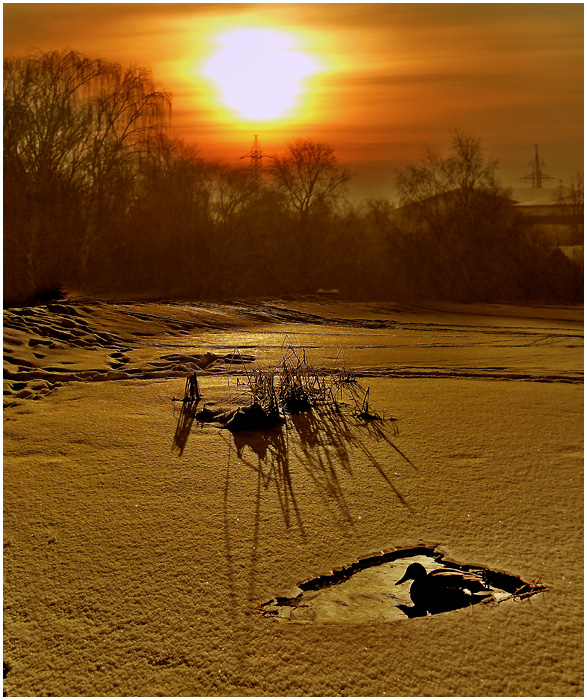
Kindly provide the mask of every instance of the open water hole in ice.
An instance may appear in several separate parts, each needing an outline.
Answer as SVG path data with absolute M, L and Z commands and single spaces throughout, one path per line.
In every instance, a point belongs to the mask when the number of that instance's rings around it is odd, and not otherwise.
M 512 598 L 526 584 L 517 577 L 472 567 L 462 566 L 449 562 L 441 562 L 439 555 L 432 550 L 418 549 L 400 557 L 391 555 L 392 559 L 384 555 L 357 562 L 350 566 L 299 585 L 300 594 L 291 598 L 276 598 L 260 606 L 260 613 L 293 623 L 366 623 L 395 621 L 411 617 L 410 611 L 415 610 L 410 595 L 411 580 L 396 587 L 409 565 L 416 562 L 423 565 L 427 572 L 437 569 L 447 568 L 478 573 L 483 577 L 493 595 L 481 604 L 496 604 Z M 541 591 L 544 587 L 538 586 L 532 593 Z M 506 588 L 499 588 L 498 583 Z

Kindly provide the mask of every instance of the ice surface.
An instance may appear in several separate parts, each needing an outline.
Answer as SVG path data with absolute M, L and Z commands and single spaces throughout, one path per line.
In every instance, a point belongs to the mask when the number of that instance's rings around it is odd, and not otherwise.
M 27 696 L 74 695 L 281 695 L 527 695 L 583 696 L 583 457 L 582 312 L 575 309 L 468 309 L 421 309 L 345 304 L 338 311 L 315 300 L 214 305 L 67 303 L 67 310 L 5 311 L 4 515 L 5 694 Z M 314 578 L 374 552 L 419 545 L 436 546 L 448 559 L 517 575 L 528 582 L 541 577 L 549 591 L 524 601 L 383 623 L 290 625 L 258 615 L 257 605 L 278 596 L 290 596 L 298 582 Z M 193 421 L 180 452 L 174 442 L 180 413 L 172 398 L 182 395 L 187 368 L 209 353 L 221 358 L 240 349 L 262 363 L 276 362 L 285 333 L 307 349 L 313 365 L 328 367 L 343 346 L 347 365 L 358 370 L 378 413 L 398 419 L 399 435 L 386 436 L 345 414 L 343 422 L 310 415 L 305 422 L 287 423 L 280 432 L 248 437 Z M 224 406 L 237 400 L 236 382 L 244 370 L 219 358 L 202 371 L 203 400 Z

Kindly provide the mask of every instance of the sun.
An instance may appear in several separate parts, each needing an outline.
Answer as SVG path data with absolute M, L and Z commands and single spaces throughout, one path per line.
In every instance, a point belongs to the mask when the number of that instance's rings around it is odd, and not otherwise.
M 237 112 L 241 118 L 252 120 L 271 120 L 286 116 L 296 106 L 303 91 L 305 79 L 320 69 L 317 62 L 308 54 L 297 48 L 296 36 L 276 30 L 247 28 L 230 31 L 218 37 L 218 50 L 204 65 L 203 74 L 214 82 L 220 93 L 220 98 L 224 105 Z

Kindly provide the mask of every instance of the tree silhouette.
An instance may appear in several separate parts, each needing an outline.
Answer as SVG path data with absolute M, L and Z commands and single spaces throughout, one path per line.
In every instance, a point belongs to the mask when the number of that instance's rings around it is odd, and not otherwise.
M 480 139 L 453 129 L 450 155 L 444 158 L 437 152 L 428 147 L 424 157 L 415 163 L 406 165 L 402 170 L 396 172 L 394 186 L 402 206 L 431 199 L 450 192 L 455 193 L 461 205 L 467 205 L 474 193 L 480 191 L 491 193 L 499 193 L 499 186 L 496 180 L 498 160 L 484 158 Z
M 556 192 L 556 203 L 565 208 L 568 213 L 568 229 L 569 231 L 568 242 L 573 245 L 582 244 L 583 236 L 584 204 L 584 178 L 582 173 L 575 173 L 570 179 L 567 187 L 561 185 Z
M 446 158 L 429 149 L 421 160 L 396 173 L 395 186 L 400 205 L 394 217 L 395 237 L 403 242 L 408 238 L 412 246 L 426 252 L 415 272 L 426 295 L 467 301 L 519 295 L 533 274 L 534 258 L 524 231 L 518 226 L 508 191 L 500 187 L 496 179 L 497 161 L 485 157 L 480 139 L 453 130 L 450 153 Z
M 497 161 L 486 158 L 478 138 L 454 131 L 448 157 L 429 150 L 421 160 L 396 173 L 395 188 L 401 207 L 383 199 L 353 206 L 342 196 L 350 172 L 337 162 L 331 145 L 302 138 L 289 144 L 284 155 L 274 157 L 268 178 L 259 183 L 244 169 L 205 160 L 195 147 L 169 136 L 170 97 L 157 87 L 148 69 L 122 66 L 68 50 L 4 60 L 4 303 L 24 303 L 66 286 L 82 292 L 110 292 L 198 299 L 290 294 L 336 288 L 349 297 L 368 299 L 450 298 L 463 300 L 548 298 L 554 283 L 548 272 L 550 251 L 533 242 L 496 179 Z M 573 241 L 580 240 L 583 200 L 582 178 L 560 192 L 560 202 L 573 212 Z M 564 293 L 577 296 L 579 285 Z
M 283 156 L 274 157 L 271 168 L 271 173 L 278 190 L 282 192 L 291 210 L 298 216 L 301 263 L 301 269 L 305 292 L 311 288 L 312 226 L 311 216 L 320 213 L 327 212 L 329 207 L 336 199 L 344 185 L 351 179 L 348 169 L 338 164 L 332 147 L 322 142 L 298 139 L 288 145 L 287 153 Z
M 126 210 L 138 161 L 147 155 L 151 138 L 165 127 L 170 105 L 169 95 L 157 90 L 149 70 L 134 66 L 128 68 L 100 59 L 90 59 L 72 49 L 4 60 L 4 172 L 7 191 L 15 196 L 5 203 L 5 215 L 8 222 L 9 245 L 25 246 L 27 253 L 26 269 L 30 288 L 48 285 L 69 264 L 69 282 L 86 278 L 89 262 L 95 258 L 97 251 L 112 243 L 115 220 Z M 63 220 L 70 221 L 70 231 L 63 229 Z M 75 250 L 75 275 L 70 258 Z

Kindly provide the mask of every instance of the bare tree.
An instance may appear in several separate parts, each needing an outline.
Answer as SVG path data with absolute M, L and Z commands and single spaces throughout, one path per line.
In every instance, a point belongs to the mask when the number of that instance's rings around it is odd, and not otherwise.
M 54 53 L 23 58 L 8 58 L 4 60 L 4 163 L 6 243 L 9 255 L 20 261 L 19 269 L 22 288 L 30 294 L 36 292 L 36 287 L 56 284 L 57 268 L 61 265 L 62 251 L 67 245 L 68 223 L 72 214 L 79 216 L 79 199 L 86 180 L 91 116 L 88 110 L 80 109 L 73 96 L 104 76 L 108 69 L 104 62 L 85 58 L 73 52 Z M 51 225 L 58 221 L 61 232 L 53 231 Z
M 447 189 L 456 191 L 461 194 L 461 203 L 466 206 L 475 192 L 482 191 L 489 194 L 497 194 L 500 189 L 496 179 L 498 164 L 496 159 L 485 159 L 480 139 L 456 130 L 452 130 L 453 138 L 451 146 L 451 155 L 443 162 L 443 168 Z
M 316 141 L 299 139 L 288 145 L 286 155 L 274 157 L 271 172 L 278 190 L 282 192 L 289 206 L 299 216 L 301 267 L 304 286 L 307 290 L 311 283 L 310 274 L 311 242 L 312 238 L 311 225 L 311 217 L 321 211 L 327 211 L 351 177 L 348 169 L 339 165 L 332 149 L 328 144 Z
M 303 222 L 321 204 L 328 204 L 335 198 L 344 184 L 350 180 L 349 170 L 338 165 L 333 149 L 327 143 L 299 139 L 288 145 L 287 155 L 274 157 L 271 170 L 278 188 L 284 192 L 289 204 L 299 215 Z
M 77 207 L 77 213 L 84 221 L 76 221 L 79 276 L 84 279 L 88 262 L 97 249 L 104 248 L 103 233 L 111 230 L 111 217 L 120 213 L 126 195 L 132 186 L 132 172 L 140 158 L 148 152 L 149 139 L 163 128 L 170 106 L 169 96 L 157 89 L 149 71 L 135 66 L 124 69 L 117 64 L 100 59 L 90 59 L 71 49 L 20 58 L 9 58 L 4 60 L 4 173 L 10 184 L 28 198 L 28 206 L 21 207 L 20 216 L 30 220 L 22 227 L 28 231 L 30 258 L 29 271 L 34 278 L 40 273 L 34 268 L 46 263 L 39 247 L 41 239 L 46 238 L 48 223 Z M 52 250 L 60 250 L 59 232 L 55 232 Z M 5 212 L 9 218 L 19 218 L 9 205 Z M 64 211 L 54 211 L 61 204 Z
M 140 290 L 166 289 L 170 293 L 202 293 L 203 277 L 209 266 L 208 249 L 211 231 L 210 205 L 213 187 L 212 167 L 201 157 L 196 147 L 186 145 L 183 141 L 161 134 L 150 142 L 149 157 L 142 161 L 136 177 L 135 196 L 129 216 L 130 225 L 124 236 L 129 260 L 134 261 L 134 284 Z
M 235 225 L 245 212 L 248 204 L 257 196 L 259 188 L 249 171 L 219 163 L 212 168 L 214 182 L 212 200 L 212 210 L 216 222 L 222 230 L 227 231 L 231 226 Z
M 432 295 L 469 300 L 473 298 L 480 299 L 499 294 L 500 284 L 504 295 L 517 284 L 516 275 L 524 275 L 518 262 L 524 257 L 528 259 L 526 242 L 514 223 L 515 218 L 507 190 L 500 188 L 496 177 L 497 161 L 484 155 L 480 139 L 453 130 L 450 152 L 446 158 L 429 149 L 424 158 L 396 173 L 395 184 L 400 205 L 395 216 L 398 235 L 411 238 L 412 246 L 419 247 L 423 253 L 420 273 Z
M 474 192 L 481 191 L 492 193 L 499 193 L 499 186 L 496 180 L 498 160 L 484 158 L 480 139 L 453 129 L 450 155 L 444 158 L 437 152 L 428 148 L 424 157 L 418 161 L 396 172 L 395 187 L 401 206 L 423 201 L 452 192 L 462 206 L 469 203 Z
M 564 206 L 568 213 L 569 227 L 569 236 L 571 244 L 582 244 L 583 238 L 584 204 L 584 178 L 583 173 L 577 173 L 571 176 L 567 187 L 560 185 L 555 196 L 558 204 Z

